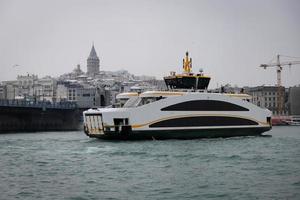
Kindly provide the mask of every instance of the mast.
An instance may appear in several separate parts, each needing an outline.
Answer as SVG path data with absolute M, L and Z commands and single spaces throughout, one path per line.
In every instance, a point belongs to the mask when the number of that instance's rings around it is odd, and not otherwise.
M 192 60 L 193 59 L 189 58 L 189 54 L 187 50 L 185 58 L 183 60 L 183 69 L 184 73 L 188 74 L 191 73 L 192 64 Z

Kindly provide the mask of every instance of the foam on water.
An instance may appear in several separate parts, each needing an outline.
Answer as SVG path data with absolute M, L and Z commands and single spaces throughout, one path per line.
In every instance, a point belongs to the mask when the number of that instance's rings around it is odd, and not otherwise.
M 119 149 L 118 148 L 106 145 L 107 146 L 92 146 L 86 147 L 86 151 L 84 152 L 88 153 L 92 153 L 105 152 L 115 152 Z

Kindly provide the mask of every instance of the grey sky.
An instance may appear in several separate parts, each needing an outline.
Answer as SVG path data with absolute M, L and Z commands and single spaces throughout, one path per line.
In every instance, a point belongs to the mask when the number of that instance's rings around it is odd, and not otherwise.
M 276 74 L 275 69 L 264 70 L 258 67 L 262 63 L 268 63 L 277 53 L 300 57 L 300 0 L 226 0 L 212 1 L 172 0 L 166 1 L 160 0 L 112 1 L 114 0 L 83 1 L 74 0 L 64 1 L 0 0 L 0 81 L 15 79 L 17 74 L 34 73 L 41 77 L 47 75 L 56 76 L 73 70 L 77 64 L 81 64 L 83 70 L 86 71 L 86 59 L 89 54 L 93 41 L 100 60 L 100 70 L 113 70 L 125 69 L 134 74 L 141 75 L 153 75 L 160 79 L 171 71 L 181 71 L 182 59 L 187 49 L 193 59 L 193 71 L 203 68 L 205 73 L 212 76 L 211 88 L 227 83 L 243 86 L 248 85 L 276 84 Z M 288 86 L 300 84 L 300 65 L 295 65 L 291 69 L 287 68 L 283 71 L 283 85 Z M 16 64 L 20 67 L 11 67 Z

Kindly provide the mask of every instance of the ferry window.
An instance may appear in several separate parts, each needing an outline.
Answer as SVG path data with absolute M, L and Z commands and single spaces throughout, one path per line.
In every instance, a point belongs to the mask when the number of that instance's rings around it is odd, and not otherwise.
M 204 126 L 226 126 L 247 125 L 258 125 L 258 123 L 254 121 L 247 119 L 235 117 L 215 116 L 199 116 L 197 117 L 187 117 L 171 119 L 163 120 L 149 125 L 150 128 L 159 127 L 185 127 Z
M 169 106 L 161 109 L 163 111 L 249 111 L 249 109 L 243 107 L 229 102 L 214 100 L 194 100 L 192 101 L 188 101 L 172 105 Z
M 137 97 L 132 97 L 130 98 L 125 102 L 123 107 L 125 108 L 136 107 L 138 103 L 140 100 L 140 98 L 136 96 Z
M 161 96 L 159 97 L 142 97 L 138 105 L 139 106 L 145 105 L 150 103 L 166 98 Z

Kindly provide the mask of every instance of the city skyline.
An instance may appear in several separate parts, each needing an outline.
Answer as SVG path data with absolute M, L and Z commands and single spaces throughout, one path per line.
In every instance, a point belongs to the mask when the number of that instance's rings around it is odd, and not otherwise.
M 193 61 L 193 71 L 197 72 L 201 67 L 212 79 L 210 89 L 228 83 L 239 86 L 276 85 L 276 70 L 259 68 L 260 64 L 267 63 L 278 54 L 300 57 L 300 26 L 298 25 L 300 2 L 291 0 L 283 1 L 222 1 L 148 1 L 50 1 L 41 2 L 37 1 L 10 1 L 0 0 L 0 27 L 5 31 L 0 32 L 0 66 L 1 70 L 0 81 L 15 79 L 17 75 L 29 73 L 36 74 L 40 77 L 47 75 L 56 76 L 72 71 L 79 63 L 83 70 L 87 72 L 87 65 L 86 61 L 93 43 L 100 60 L 100 70 L 109 71 L 126 70 L 133 74 L 155 76 L 160 79 L 171 71 L 180 72 L 185 51 L 189 51 Z M 283 85 L 287 87 L 299 84 L 300 65 L 283 68 L 282 79 Z

